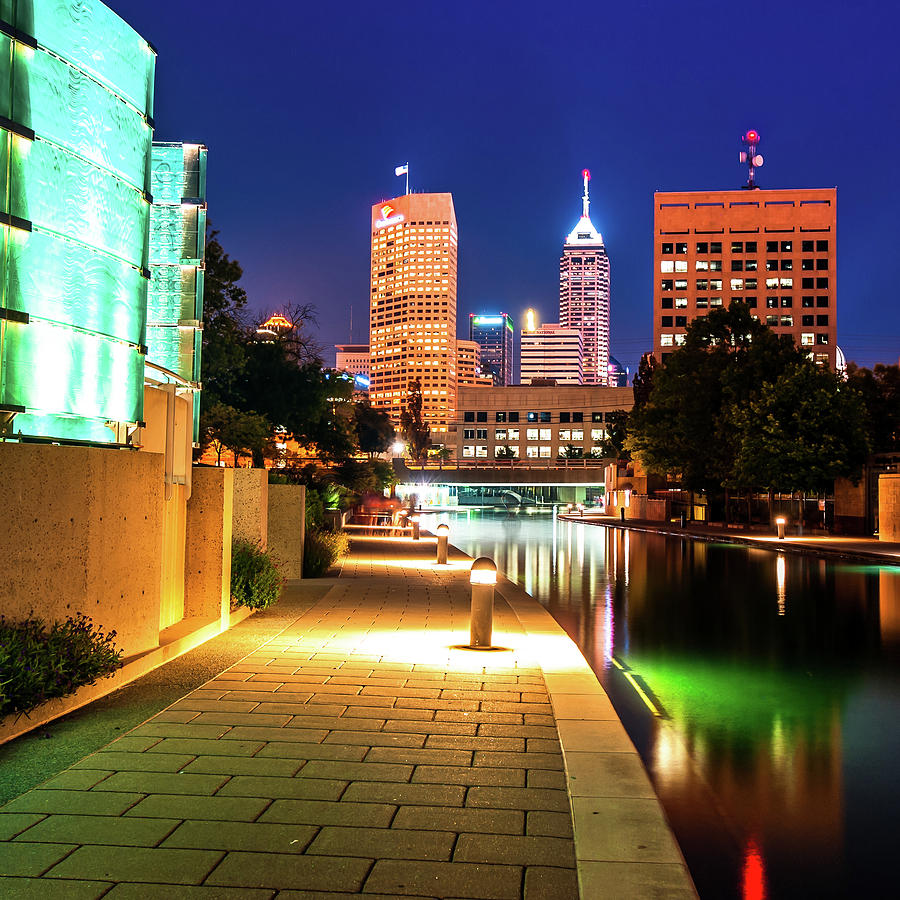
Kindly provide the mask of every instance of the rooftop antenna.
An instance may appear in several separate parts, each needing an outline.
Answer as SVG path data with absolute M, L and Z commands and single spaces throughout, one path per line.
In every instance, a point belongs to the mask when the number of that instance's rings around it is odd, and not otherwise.
M 760 140 L 760 136 L 758 132 L 754 130 L 749 130 L 742 137 L 742 143 L 746 146 L 747 150 L 741 150 L 739 158 L 740 162 L 748 164 L 748 181 L 746 185 L 742 186 L 742 189 L 749 190 L 758 189 L 758 185 L 754 182 L 755 170 L 762 167 L 764 161 L 762 155 L 757 153 L 757 146 Z
M 590 171 L 585 168 L 582 173 L 584 186 L 584 192 L 582 200 L 583 202 L 583 207 L 582 218 L 589 218 L 589 199 L 588 186 L 590 178 Z

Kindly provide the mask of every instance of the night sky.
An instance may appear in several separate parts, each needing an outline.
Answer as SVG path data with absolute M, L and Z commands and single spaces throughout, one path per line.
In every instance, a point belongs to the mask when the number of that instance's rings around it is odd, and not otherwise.
M 509 312 L 520 329 L 522 311 L 533 304 L 543 321 L 558 322 L 558 259 L 564 239 L 580 216 L 581 168 L 592 169 L 592 219 L 605 238 L 612 274 L 611 352 L 631 369 L 652 342 L 652 191 L 737 189 L 746 177 L 737 159 L 742 132 L 755 127 L 766 163 L 756 179 L 763 188 L 838 187 L 838 341 L 849 361 L 897 363 L 900 344 L 897 262 L 900 257 L 900 180 L 898 176 L 900 59 L 896 44 L 900 11 L 887 2 L 645 2 L 641 3 L 431 2 L 256 3 L 113 0 L 108 4 L 157 48 L 156 139 L 198 141 L 209 145 L 208 214 L 227 252 L 241 263 L 252 309 L 261 318 L 287 302 L 313 303 L 318 309 L 318 337 L 331 364 L 334 342 L 349 342 L 351 305 L 354 341 L 368 341 L 369 205 L 405 191 L 393 167 L 409 161 L 412 190 L 452 192 L 459 226 L 459 336 L 467 337 L 469 312 Z

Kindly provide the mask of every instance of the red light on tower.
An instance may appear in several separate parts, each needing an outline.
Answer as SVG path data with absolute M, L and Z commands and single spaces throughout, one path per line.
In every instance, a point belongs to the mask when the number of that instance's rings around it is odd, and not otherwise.
M 746 133 L 745 140 L 749 143 L 754 143 L 758 141 L 759 137 L 758 133 L 754 130 L 751 130 Z

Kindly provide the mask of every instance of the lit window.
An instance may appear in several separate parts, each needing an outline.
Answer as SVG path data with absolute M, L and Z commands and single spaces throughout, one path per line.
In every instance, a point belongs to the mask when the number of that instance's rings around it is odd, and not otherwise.
M 475 454 L 475 450 L 474 446 L 468 445 L 464 445 L 462 454 L 464 458 L 473 458 Z
M 561 441 L 565 441 L 567 442 L 571 440 L 571 433 L 569 429 L 560 429 L 558 432 L 558 439 Z
M 683 308 L 687 308 L 687 297 L 679 297 L 675 299 L 674 306 L 679 309 Z
M 495 440 L 500 441 L 505 441 L 507 438 L 507 429 L 495 429 Z
M 697 260 L 695 264 L 695 271 L 709 271 L 709 262 L 705 260 Z
M 539 440 L 551 440 L 551 429 L 545 429 L 543 428 L 539 430 Z
M 508 430 L 508 439 L 514 441 L 519 441 L 519 428 L 512 429 L 512 428 Z
M 530 441 L 538 440 L 538 429 L 530 428 L 526 430 L 526 439 Z
M 814 334 L 810 333 L 801 333 L 801 346 L 812 346 L 814 343 Z
M 551 447 L 548 445 L 541 445 L 539 454 L 541 458 L 550 458 L 551 454 Z
M 583 441 L 584 437 L 583 430 L 577 429 L 573 429 L 571 439 L 574 441 Z
M 664 347 L 669 347 L 673 345 L 673 334 L 662 334 L 660 340 L 660 345 Z
M 793 315 L 782 315 L 780 322 L 781 326 L 793 326 Z
M 481 445 L 476 445 L 476 457 L 481 458 L 486 458 L 488 455 L 487 450 L 487 446 Z
M 660 271 L 663 273 L 672 273 L 674 270 L 674 262 L 671 260 L 662 260 L 660 264 Z
M 744 283 L 742 278 L 732 278 L 730 281 L 732 291 L 736 291 L 743 290 L 743 285 Z
M 675 337 L 675 345 L 680 346 L 685 343 L 686 335 L 684 334 L 677 334 L 673 337 Z
M 687 272 L 687 260 L 676 260 L 674 266 L 675 272 Z
M 539 454 L 538 446 L 526 446 L 526 458 L 537 458 Z
M 816 345 L 827 345 L 829 342 L 828 335 L 826 334 L 820 333 L 816 335 Z

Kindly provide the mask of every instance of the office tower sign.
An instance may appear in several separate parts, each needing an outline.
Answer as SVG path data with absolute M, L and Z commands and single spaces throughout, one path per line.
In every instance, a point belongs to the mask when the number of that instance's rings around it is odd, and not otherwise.
M 372 206 L 371 219 L 370 345 L 372 406 L 387 413 L 396 425 L 406 402 L 411 382 L 418 381 L 422 389 L 424 421 L 436 432 L 445 432 L 455 415 L 456 393 L 457 226 L 451 193 L 409 194 Z
M 582 335 L 584 359 L 584 384 L 606 384 L 609 359 L 610 317 L 610 265 L 602 237 L 590 220 L 588 187 L 590 176 L 589 170 L 585 169 L 582 174 L 584 186 L 582 215 L 575 227 L 567 236 L 560 261 L 560 327 L 568 329 L 577 329 Z
M 505 313 L 491 315 L 482 315 L 470 314 L 469 327 L 469 338 L 480 346 L 480 360 L 482 373 L 490 375 L 495 386 L 506 386 L 512 384 L 513 348 L 514 330 L 510 316 Z

